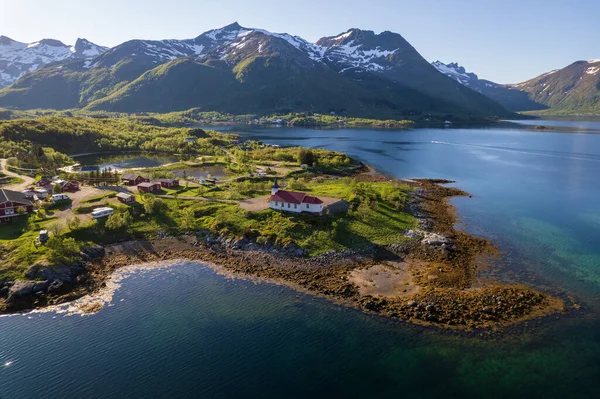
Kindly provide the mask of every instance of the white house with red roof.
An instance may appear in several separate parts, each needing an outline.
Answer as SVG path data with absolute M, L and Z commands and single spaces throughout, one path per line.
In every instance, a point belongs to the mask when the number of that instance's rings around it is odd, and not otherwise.
M 271 192 L 271 195 L 268 200 L 268 204 L 271 209 L 285 211 L 300 213 L 302 212 L 319 213 L 323 212 L 323 201 L 317 197 L 309 195 L 305 193 L 291 191 L 281 190 L 275 179 Z

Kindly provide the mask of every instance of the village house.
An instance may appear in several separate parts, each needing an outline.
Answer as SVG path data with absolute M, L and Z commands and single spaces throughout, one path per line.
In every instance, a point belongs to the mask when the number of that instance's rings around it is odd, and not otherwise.
M 160 191 L 161 189 L 161 183 L 159 182 L 144 182 L 137 185 L 138 190 L 142 192 L 151 192 Z
M 125 204 L 129 204 L 137 202 L 136 201 L 135 197 L 133 194 L 121 192 L 117 194 L 116 197 L 119 201 Z
M 65 180 L 59 179 L 52 181 L 52 182 L 50 187 L 54 187 L 56 184 L 60 185 L 62 193 L 63 192 L 73 192 L 79 190 L 79 182 L 71 180 Z
M 172 188 L 180 186 L 179 185 L 179 180 L 173 179 L 160 179 L 159 181 L 162 187 L 168 188 Z
M 299 213 L 303 212 L 316 213 L 320 214 L 323 210 L 323 201 L 317 197 L 309 195 L 305 193 L 281 190 L 275 179 L 271 192 L 271 195 L 268 200 L 269 207 L 272 209 Z
M 51 184 L 52 180 L 44 177 L 43 177 L 35 183 L 37 187 L 44 187 Z
M 150 182 L 150 179 L 137 174 L 124 174 L 121 178 L 123 184 L 131 186 L 135 186 L 145 182 Z
M 19 215 L 18 209 L 21 207 L 28 213 L 33 213 L 33 202 L 27 199 L 23 193 L 15 191 L 3 189 L 0 189 L 0 223 L 12 223 L 12 218 Z

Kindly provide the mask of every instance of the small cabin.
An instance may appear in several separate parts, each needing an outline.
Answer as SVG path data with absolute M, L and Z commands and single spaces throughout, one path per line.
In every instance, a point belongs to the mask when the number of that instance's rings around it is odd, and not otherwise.
M 150 179 L 142 176 L 138 174 L 124 174 L 121 178 L 122 183 L 126 185 L 132 186 L 136 186 L 142 183 L 146 182 L 150 182 Z
M 117 194 L 116 197 L 119 201 L 125 204 L 129 204 L 137 202 L 136 201 L 135 197 L 133 194 L 121 192 Z
M 79 190 L 79 182 L 72 180 L 65 180 L 60 179 L 52 181 L 51 186 L 59 185 L 61 187 L 61 191 L 64 192 L 73 192 Z
M 137 185 L 138 190 L 142 192 L 151 192 L 160 191 L 161 189 L 161 183 L 157 182 L 145 182 Z
M 19 208 L 25 209 L 25 214 L 33 213 L 33 202 L 26 198 L 25 194 L 15 191 L 3 189 L 0 189 L 0 223 L 11 223 L 13 217 L 19 216 Z
M 74 192 L 79 190 L 79 182 L 72 180 L 70 180 L 66 182 L 65 183 L 62 187 L 63 192 Z
M 160 179 L 159 181 L 162 187 L 168 188 L 172 188 L 180 186 L 179 185 L 179 180 L 175 179 Z
M 50 184 L 51 184 L 51 180 L 47 178 L 43 177 L 41 179 L 35 182 L 35 185 L 38 187 L 44 187 Z

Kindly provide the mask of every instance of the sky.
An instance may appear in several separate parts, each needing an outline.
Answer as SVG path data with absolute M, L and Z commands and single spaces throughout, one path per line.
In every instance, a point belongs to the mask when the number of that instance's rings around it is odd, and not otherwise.
M 237 21 L 241 26 L 294 34 L 313 42 L 324 36 L 333 36 L 354 27 L 379 32 L 387 30 L 401 34 L 429 61 L 457 62 L 482 78 L 501 83 L 515 83 L 527 80 L 551 70 L 564 67 L 578 60 L 600 59 L 600 0 L 333 0 L 56 0 L 0 0 L 0 34 L 22 42 L 33 42 L 45 38 L 53 38 L 72 45 L 79 36 L 104 46 L 114 46 L 131 39 L 183 39 L 195 37 L 208 30 L 221 27 Z

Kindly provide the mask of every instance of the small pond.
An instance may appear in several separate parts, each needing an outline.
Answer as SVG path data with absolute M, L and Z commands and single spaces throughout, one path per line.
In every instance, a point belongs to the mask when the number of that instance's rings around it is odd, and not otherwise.
M 132 168 L 141 168 L 158 167 L 163 165 L 180 161 L 185 159 L 185 157 L 165 154 L 137 153 L 116 153 L 112 154 L 102 154 L 86 155 L 73 158 L 81 164 L 83 173 L 95 170 L 101 170 L 110 168 L 113 170 L 120 170 Z

